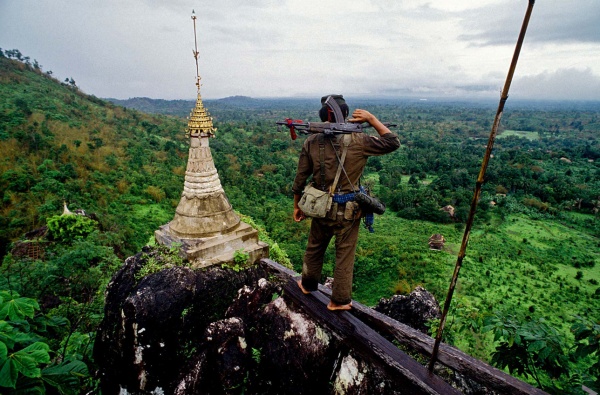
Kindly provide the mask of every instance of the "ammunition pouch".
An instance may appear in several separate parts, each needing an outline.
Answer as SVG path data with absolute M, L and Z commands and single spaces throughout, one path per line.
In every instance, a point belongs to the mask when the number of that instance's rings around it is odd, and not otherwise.
M 350 201 L 345 204 L 343 215 L 343 216 L 345 220 L 351 220 L 358 219 L 360 218 L 361 210 L 358 204 L 354 201 Z

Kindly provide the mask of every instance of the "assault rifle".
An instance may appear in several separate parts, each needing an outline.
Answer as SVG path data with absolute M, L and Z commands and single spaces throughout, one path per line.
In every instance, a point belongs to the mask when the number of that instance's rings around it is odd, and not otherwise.
M 304 122 L 301 120 L 295 120 L 287 118 L 283 121 L 275 122 L 278 126 L 278 130 L 281 130 L 281 126 L 285 126 L 289 128 L 292 141 L 297 138 L 296 129 L 299 133 L 306 134 L 323 133 L 326 135 L 345 134 L 357 132 L 364 132 L 365 129 L 372 126 L 368 124 L 364 125 L 360 123 L 345 122 L 341 109 L 338 104 L 332 96 L 328 96 L 325 102 L 334 116 L 335 122 Z M 385 126 L 390 127 L 398 126 L 396 124 L 384 123 Z

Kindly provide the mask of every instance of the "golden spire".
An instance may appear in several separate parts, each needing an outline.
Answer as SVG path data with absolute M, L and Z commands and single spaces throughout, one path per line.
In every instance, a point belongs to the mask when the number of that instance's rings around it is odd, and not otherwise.
M 210 137 L 214 137 L 216 129 L 213 127 L 212 118 L 203 105 L 200 92 L 200 85 L 201 78 L 199 74 L 198 57 L 199 55 L 197 43 L 196 22 L 197 18 L 193 9 L 191 19 L 193 20 L 195 47 L 193 51 L 193 55 L 195 59 L 196 69 L 197 102 L 195 107 L 191 112 L 188 123 L 188 135 L 193 138 Z
M 204 107 L 201 98 L 199 91 L 195 108 L 192 111 L 189 118 L 188 123 L 188 133 L 191 138 L 214 137 L 215 132 L 216 128 L 213 127 L 212 118 Z

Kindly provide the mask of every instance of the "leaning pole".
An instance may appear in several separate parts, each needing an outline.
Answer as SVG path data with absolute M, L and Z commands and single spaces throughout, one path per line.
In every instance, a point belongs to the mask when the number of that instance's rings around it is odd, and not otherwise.
M 447 316 L 466 250 L 482 186 L 498 129 L 503 112 L 505 104 L 508 98 L 508 93 L 516 67 L 518 59 L 529 21 L 535 0 L 529 0 L 529 4 L 524 19 L 510 66 L 508 74 L 504 85 L 493 125 L 488 141 L 486 150 L 477 180 L 468 218 L 463 236 L 462 242 L 445 302 L 430 361 L 428 366 L 429 372 L 433 371 L 437 357 Z

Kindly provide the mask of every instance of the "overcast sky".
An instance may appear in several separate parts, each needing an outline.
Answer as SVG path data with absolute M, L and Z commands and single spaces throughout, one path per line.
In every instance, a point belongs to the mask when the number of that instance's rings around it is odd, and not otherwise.
M 423 97 L 499 98 L 528 2 L 520 0 L 163 0 L 0 0 L 0 48 L 18 49 L 26 56 L 39 61 L 45 71 L 52 70 L 57 79 L 72 78 L 84 92 L 98 96 L 118 98 L 143 97 L 170 99 L 193 99 L 196 95 L 192 9 L 197 17 L 199 61 L 203 97 L 213 99 L 236 95 L 259 97 L 317 97 L 330 93 L 341 93 L 348 97 L 414 96 Z M 539 99 L 600 100 L 600 0 L 537 0 L 510 91 L 510 98 Z

